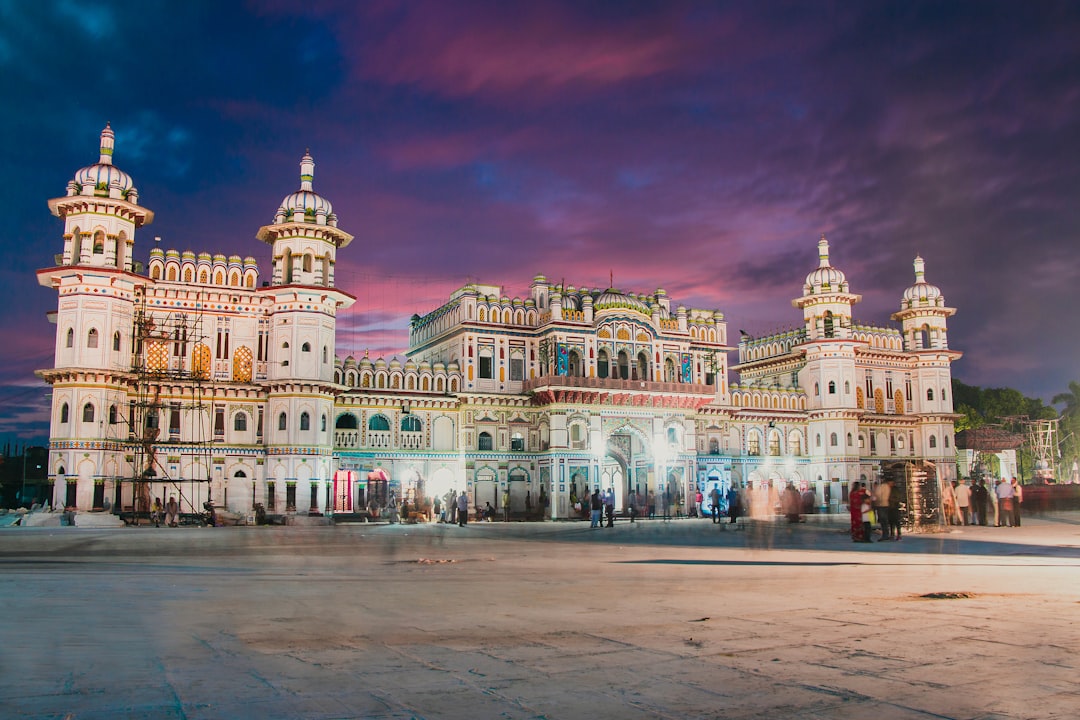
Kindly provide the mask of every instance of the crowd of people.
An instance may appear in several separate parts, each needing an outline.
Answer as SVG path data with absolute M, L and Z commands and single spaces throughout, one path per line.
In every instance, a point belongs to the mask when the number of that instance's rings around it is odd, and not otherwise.
M 1015 477 L 1011 479 L 999 479 L 992 481 L 992 486 L 988 486 L 984 479 L 979 478 L 969 483 L 969 479 L 954 480 L 943 488 L 942 500 L 946 523 L 950 525 L 976 525 L 1002 527 L 1019 527 L 1021 523 L 1020 507 L 1023 502 L 1023 488 Z

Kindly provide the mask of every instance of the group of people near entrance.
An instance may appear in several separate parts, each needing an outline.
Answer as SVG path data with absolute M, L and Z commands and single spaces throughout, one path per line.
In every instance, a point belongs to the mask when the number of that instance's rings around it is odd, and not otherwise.
M 992 488 L 987 486 L 986 481 L 981 478 L 969 483 L 969 479 L 954 480 L 944 486 L 942 495 L 943 507 L 947 524 L 952 525 L 986 525 L 1020 527 L 1020 507 L 1023 501 L 1023 488 L 1014 476 L 1011 480 L 1007 479 L 995 480 Z
M 456 524 L 463 527 L 468 523 L 470 510 L 469 495 L 464 491 L 458 492 L 452 489 L 443 498 L 437 497 L 433 500 L 434 514 L 438 522 Z M 476 506 L 472 509 L 474 521 L 490 521 L 496 520 L 496 510 L 488 500 L 484 507 Z M 511 518 L 511 498 L 508 490 L 502 494 L 502 519 L 508 523 Z M 530 490 L 525 493 L 525 514 L 527 519 L 532 519 L 534 503 Z M 549 498 L 542 487 L 538 500 L 538 509 L 541 513 L 541 519 L 549 504 Z
M 880 534 L 877 541 L 901 541 L 901 493 L 897 491 L 894 480 L 889 479 L 878 483 L 871 493 L 865 482 L 855 482 L 849 496 L 849 506 L 851 521 L 851 537 L 854 542 L 870 543 L 874 541 L 874 524 L 880 524 Z

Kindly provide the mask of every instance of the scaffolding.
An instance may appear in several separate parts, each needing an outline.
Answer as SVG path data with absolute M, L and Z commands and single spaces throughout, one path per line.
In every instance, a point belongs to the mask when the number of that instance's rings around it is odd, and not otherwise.
M 131 476 L 120 479 L 131 486 L 131 511 L 135 520 L 150 517 L 153 499 L 160 499 L 164 505 L 168 496 L 176 496 L 181 517 L 188 521 L 204 521 L 204 507 L 211 504 L 212 439 L 210 425 L 213 392 L 211 358 L 203 330 L 202 302 L 196 301 L 192 311 L 158 311 L 147 308 L 146 288 L 140 286 L 136 291 L 133 321 L 131 369 L 134 381 L 134 390 L 128 405 L 128 435 Z

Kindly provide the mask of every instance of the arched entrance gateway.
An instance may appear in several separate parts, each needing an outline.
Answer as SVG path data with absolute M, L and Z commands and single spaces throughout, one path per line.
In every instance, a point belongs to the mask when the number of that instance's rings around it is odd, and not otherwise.
M 629 510 L 632 493 L 641 493 L 643 500 L 651 490 L 656 492 L 656 483 L 654 475 L 654 459 L 643 433 L 637 427 L 626 425 L 618 428 L 607 437 L 600 469 L 600 477 L 601 489 L 612 489 L 615 494 L 615 506 L 617 511 L 625 512 Z

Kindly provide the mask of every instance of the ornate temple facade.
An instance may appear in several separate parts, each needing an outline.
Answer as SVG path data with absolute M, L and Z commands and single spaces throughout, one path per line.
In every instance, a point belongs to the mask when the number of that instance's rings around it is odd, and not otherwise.
M 335 351 L 336 317 L 354 298 L 334 285 L 337 253 L 353 239 L 339 227 L 330 202 L 313 190 L 314 161 L 306 154 L 300 164 L 300 189 L 288 195 L 256 237 L 273 248 L 270 280 L 262 280 L 254 259 L 152 248 L 145 264 L 136 261 L 136 232 L 153 221 L 130 178 L 112 163 L 113 132 L 102 132 L 99 161 L 75 173 L 65 196 L 49 201 L 51 212 L 64 220 L 63 251 L 37 277 L 57 293 L 55 363 L 38 374 L 53 387 L 49 467 L 54 503 L 81 510 L 145 507 L 152 497 L 178 496 L 185 510 L 214 505 L 248 515 L 256 503 L 285 514 L 350 512 L 369 501 L 376 487 L 399 498 L 467 491 L 474 505 L 500 507 L 506 492 L 516 513 L 531 505 L 553 519 L 572 515 L 572 498 L 596 487 L 613 488 L 620 508 L 634 491 L 692 499 L 697 489 L 794 485 L 813 490 L 820 506 L 840 505 L 850 481 L 875 479 L 891 464 L 928 466 L 939 481 L 956 477 L 949 365 L 961 354 L 948 348 L 946 307 L 940 289 L 925 282 L 923 259 L 915 258 L 915 283 L 903 293 L 893 327 L 861 325 L 851 315 L 860 296 L 850 292 L 845 274 L 831 265 L 827 239 L 819 241 L 819 261 L 792 305 L 802 310 L 801 328 L 761 338 L 744 335 L 732 346 L 723 312 L 675 305 L 662 288 L 644 294 L 574 286 L 534 276 L 527 297 L 505 297 L 495 285 L 468 284 L 453 292 L 443 305 L 411 319 L 405 359 L 339 358 Z

